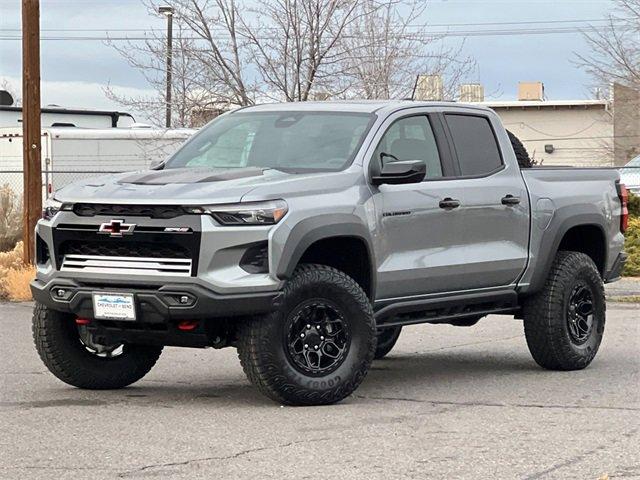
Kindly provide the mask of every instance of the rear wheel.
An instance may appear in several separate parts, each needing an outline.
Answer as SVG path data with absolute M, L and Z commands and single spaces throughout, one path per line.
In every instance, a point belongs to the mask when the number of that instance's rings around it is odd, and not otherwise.
M 377 335 L 377 344 L 374 359 L 380 359 L 386 356 L 394 347 L 399 337 L 402 330 L 402 326 L 398 326 L 396 327 L 391 327 L 378 330 Z
M 371 306 L 366 295 L 355 281 L 342 272 L 330 267 L 321 265 L 303 265 L 296 270 L 292 278 L 285 286 L 282 306 L 275 312 L 266 316 L 249 319 L 241 325 L 238 335 L 238 352 L 241 363 L 248 378 L 263 394 L 278 402 L 293 405 L 317 405 L 335 403 L 350 395 L 364 379 L 372 362 L 375 349 L 375 323 Z
M 77 325 L 74 316 L 51 310 L 42 304 L 36 303 L 32 325 L 34 342 L 39 355 L 46 366 L 55 376 L 64 382 L 73 386 L 86 389 L 116 389 L 125 387 L 139 380 L 146 375 L 155 364 L 161 353 L 163 347 L 125 344 L 103 345 L 94 342 L 88 332 L 86 326 Z
M 605 322 L 605 299 L 603 282 L 597 269 L 590 257 L 580 252 L 561 251 L 557 254 L 544 287 L 540 292 L 525 302 L 524 309 L 524 324 L 527 343 L 534 360 L 542 367 L 554 370 L 573 370 L 586 368 L 592 361 L 598 350 L 603 337 Z

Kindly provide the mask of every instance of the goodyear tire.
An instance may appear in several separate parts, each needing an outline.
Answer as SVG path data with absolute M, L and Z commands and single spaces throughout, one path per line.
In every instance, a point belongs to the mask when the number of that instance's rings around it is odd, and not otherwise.
M 299 266 L 285 286 L 281 309 L 268 315 L 249 319 L 242 324 L 238 333 L 238 353 L 243 368 L 248 378 L 263 394 L 279 403 L 293 405 L 319 405 L 335 403 L 350 395 L 364 379 L 372 362 L 376 346 L 375 325 L 372 308 L 366 295 L 358 284 L 343 272 L 327 266 L 309 264 Z
M 42 304 L 36 303 L 34 310 L 32 325 L 33 337 L 38 354 L 50 372 L 67 384 L 84 389 L 116 389 L 125 387 L 139 380 L 147 374 L 157 361 L 162 351 L 162 347 L 124 344 L 110 347 L 92 344 L 87 341 L 83 342 L 81 334 L 81 328 L 76 325 L 74 316 L 51 310 Z
M 603 337 L 605 322 L 605 298 L 603 282 L 593 260 L 582 252 L 560 251 L 555 259 L 543 289 L 524 303 L 524 323 L 525 335 L 529 349 L 535 361 L 544 368 L 554 370 L 574 370 L 586 368 L 595 357 Z
M 377 344 L 375 353 L 374 358 L 379 359 L 384 358 L 394 347 L 399 337 L 402 330 L 402 326 L 397 326 L 378 330 L 377 335 Z

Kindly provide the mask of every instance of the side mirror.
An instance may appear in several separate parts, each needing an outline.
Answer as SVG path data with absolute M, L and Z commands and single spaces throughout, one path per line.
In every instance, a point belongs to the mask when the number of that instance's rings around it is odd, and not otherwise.
M 426 177 L 426 166 L 424 162 L 419 160 L 409 160 L 407 161 L 397 161 L 386 163 L 382 168 L 380 173 L 372 178 L 373 185 L 390 184 L 400 184 L 419 183 Z
M 163 169 L 165 165 L 165 161 L 163 160 L 155 160 L 151 162 L 149 168 L 151 170 L 161 170 Z

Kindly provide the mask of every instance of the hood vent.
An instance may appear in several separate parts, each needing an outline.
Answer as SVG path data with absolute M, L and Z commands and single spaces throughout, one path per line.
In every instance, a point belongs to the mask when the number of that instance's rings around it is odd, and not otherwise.
M 123 184 L 152 185 L 181 184 L 189 184 L 226 181 L 263 175 L 263 170 L 259 168 L 251 167 L 249 168 L 225 169 L 183 168 L 169 169 L 157 171 L 146 171 L 133 173 L 125 176 L 119 179 L 118 183 Z

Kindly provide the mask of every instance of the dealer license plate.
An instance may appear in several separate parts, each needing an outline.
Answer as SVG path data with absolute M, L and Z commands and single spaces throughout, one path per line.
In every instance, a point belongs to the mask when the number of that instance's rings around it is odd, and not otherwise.
M 96 319 L 106 319 L 113 320 L 134 321 L 136 318 L 134 296 L 133 294 L 109 293 L 93 293 L 94 315 Z

